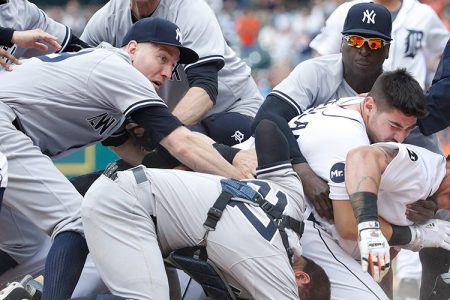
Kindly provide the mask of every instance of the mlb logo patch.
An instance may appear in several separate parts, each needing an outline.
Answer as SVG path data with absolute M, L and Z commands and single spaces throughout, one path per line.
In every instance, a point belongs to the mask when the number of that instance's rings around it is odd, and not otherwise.
M 341 183 L 345 181 L 344 171 L 345 167 L 345 164 L 341 162 L 340 162 L 333 165 L 330 170 L 330 180 L 336 183 Z

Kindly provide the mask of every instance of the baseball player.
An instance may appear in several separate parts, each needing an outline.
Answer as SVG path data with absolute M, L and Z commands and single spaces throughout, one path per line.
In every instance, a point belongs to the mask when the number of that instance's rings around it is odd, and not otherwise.
M 4 28 L 0 30 L 6 43 L 1 43 L 2 51 L 5 51 L 16 58 L 28 58 L 43 54 L 42 51 L 49 53 L 56 51 L 61 52 L 76 51 L 89 46 L 77 38 L 72 32 L 70 28 L 49 18 L 45 12 L 38 8 L 35 4 L 31 3 L 26 0 L 16 0 L 12 1 L 6 0 L 0 0 L 0 26 Z M 44 44 L 40 44 L 31 43 L 43 38 Z M 26 31 L 21 34 L 20 31 Z M 46 35 L 44 32 L 50 33 Z M 10 58 L 8 57 L 7 63 Z
M 304 255 L 314 260 L 324 268 L 330 278 L 332 289 L 332 299 L 348 299 L 349 292 L 355 297 L 365 297 L 365 299 L 389 299 L 368 273 L 362 272 L 360 264 L 354 259 L 360 259 L 357 244 L 357 228 L 348 194 L 345 189 L 344 178 L 345 157 L 350 149 L 373 142 L 388 141 L 402 142 L 414 126 L 417 118 L 425 114 L 423 96 L 420 85 L 403 70 L 392 72 L 386 72 L 379 77 L 366 97 L 343 98 L 332 103 L 314 108 L 289 122 L 294 134 L 298 139 L 299 148 L 314 172 L 330 186 L 330 197 L 333 206 L 334 222 L 321 217 L 311 203 L 307 201 L 305 233 L 302 239 Z M 388 231 L 391 226 L 384 221 L 382 229 Z M 379 280 L 383 274 L 374 273 L 375 279 Z M 398 237 L 386 233 L 395 242 Z M 399 225 L 394 220 L 388 219 L 394 224 Z M 404 243 L 414 242 L 410 240 Z
M 300 174 L 304 187 L 305 194 L 317 204 L 318 213 L 327 218 L 332 219 L 331 206 L 328 199 L 328 186 L 317 178 L 307 165 L 298 148 L 297 142 L 290 132 L 287 122 L 310 108 L 337 98 L 355 96 L 362 93 L 368 93 L 376 79 L 383 71 L 382 66 L 384 61 L 388 56 L 391 37 L 391 17 L 389 11 L 381 5 L 372 3 L 363 3 L 355 6 L 348 12 L 346 19 L 346 31 L 341 46 L 342 54 L 334 54 L 308 60 L 299 64 L 267 97 L 257 114 L 252 126 L 258 125 L 259 120 L 266 118 L 275 121 L 284 132 L 290 142 L 291 152 L 295 170 Z M 361 41 L 349 40 L 353 36 L 364 31 L 366 36 L 376 43 L 371 50 L 366 41 L 361 45 Z M 375 23 L 366 23 L 361 21 L 366 10 L 375 15 Z
M 244 299 L 300 299 L 330 299 L 326 276 L 321 279 L 314 274 L 325 274 L 318 269 L 305 273 L 311 261 L 303 261 L 298 232 L 288 226 L 285 230 L 289 253 L 293 253 L 292 268 L 282 238 L 282 234 L 277 229 L 269 212 L 280 212 L 294 223 L 302 220 L 304 208 L 302 186 L 289 161 L 289 149 L 285 138 L 279 129 L 270 121 L 262 121 L 255 132 L 256 148 L 259 165 L 257 179 L 233 183 L 239 185 L 242 193 L 238 194 L 228 188 L 229 181 L 222 177 L 211 175 L 175 170 L 147 169 L 142 166 L 118 173 L 110 178 L 102 176 L 94 183 L 85 196 L 82 208 L 82 216 L 89 247 L 102 277 L 114 295 L 122 297 L 116 299 L 169 299 L 168 285 L 161 256 L 180 248 L 205 244 L 208 257 L 222 272 L 227 283 L 238 297 Z M 260 206 L 254 204 L 248 195 L 256 191 L 263 196 L 267 204 Z M 230 193 L 227 202 L 221 201 L 224 189 Z M 220 217 L 212 218 L 211 212 L 221 210 Z M 208 226 L 215 226 L 213 230 L 207 231 Z M 273 208 L 265 211 L 264 206 Z M 308 286 L 316 282 L 316 287 Z M 127 265 L 122 263 L 126 257 Z M 223 208 L 217 203 L 224 203 Z
M 406 218 L 405 207 L 415 199 L 425 199 L 432 195 L 438 203 L 448 203 L 450 199 L 449 179 L 448 174 L 450 166 L 444 157 L 420 147 L 395 143 L 378 143 L 368 146 L 362 146 L 350 151 L 347 156 L 345 166 L 345 183 L 358 225 L 359 246 L 363 268 L 367 269 L 369 264 L 372 268 L 381 268 L 389 263 L 389 244 L 379 226 L 378 216 L 382 216 L 387 222 L 403 225 L 413 225 L 408 227 L 400 226 L 392 226 L 392 235 L 396 235 L 403 240 L 413 241 L 408 248 L 417 251 L 424 247 L 440 247 L 450 251 L 450 222 L 434 219 L 421 226 L 414 225 Z M 403 241 L 395 241 L 390 240 L 393 244 Z
M 197 124 L 191 129 L 204 133 L 220 143 L 231 145 L 239 143 L 245 140 L 251 135 L 250 124 L 263 100 L 251 75 L 251 70 L 235 53 L 227 44 L 214 13 L 204 0 L 112 0 L 93 15 L 80 38 L 93 46 L 105 41 L 115 46 L 121 46 L 122 38 L 134 22 L 145 17 L 160 17 L 171 21 L 179 26 L 183 35 L 183 44 L 199 53 L 199 60 L 192 64 L 184 64 L 178 67 L 172 78 L 160 93 L 167 103 L 171 106 L 176 105 L 173 112 L 185 125 Z
M 429 5 L 423 4 L 416 0 L 390 0 L 386 1 L 373 1 L 388 8 L 392 16 L 392 36 L 393 41 L 389 50 L 389 56 L 385 61 L 383 66 L 385 70 L 394 70 L 398 68 L 406 68 L 420 84 L 425 90 L 427 79 L 427 72 L 435 72 L 435 61 L 442 53 L 450 34 L 438 16 Z M 326 55 L 340 52 L 341 39 L 341 33 L 347 13 L 352 6 L 358 3 L 369 2 L 365 0 L 356 0 L 345 2 L 335 9 L 326 22 L 320 33 L 311 41 L 310 47 L 321 55 Z M 368 11 L 365 17 L 366 22 L 372 22 L 376 21 L 376 17 Z
M 406 68 L 418 81 L 424 90 L 428 87 L 427 80 L 436 68 L 437 59 L 441 54 L 450 35 L 445 26 L 431 7 L 416 0 L 390 0 L 386 1 L 375 1 L 387 7 L 392 15 L 392 40 L 389 55 L 383 65 L 384 70 L 394 70 L 398 68 Z M 364 0 L 354 0 L 340 5 L 327 20 L 324 29 L 310 42 L 310 47 L 322 55 L 326 54 L 339 53 L 341 42 L 341 30 L 345 16 L 351 7 L 357 3 L 368 2 Z M 419 132 L 419 128 L 415 128 L 406 142 L 424 147 L 437 153 L 441 153 L 438 137 L 434 135 L 425 139 Z M 370 10 L 364 18 L 366 22 L 375 21 L 376 16 L 369 14 Z
M 0 147 L 10 162 L 10 185 L 3 204 L 22 213 L 55 239 L 46 262 L 46 283 L 44 291 L 44 299 L 59 299 L 70 297 L 86 257 L 87 249 L 82 233 L 79 211 L 81 197 L 48 158 L 63 155 L 81 147 L 103 140 L 131 163 L 141 162 L 136 154 L 142 155 L 124 131 L 119 131 L 126 117 L 130 117 L 150 135 L 153 141 L 161 143 L 173 154 L 193 169 L 215 173 L 227 173 L 232 177 L 239 178 L 244 176 L 218 155 L 211 146 L 203 143 L 168 112 L 166 104 L 157 96 L 156 91 L 169 77 L 177 62 L 191 63 L 199 58 L 195 52 L 181 45 L 178 27 L 172 23 L 158 18 L 152 18 L 135 23 L 126 36 L 125 46 L 120 50 L 105 44 L 96 49 L 86 49 L 77 53 L 54 54 L 30 59 L 15 67 L 13 72 L 2 72 L 0 76 L 2 81 L 0 119 L 3 135 Z M 0 242 L 7 245 L 9 240 L 15 240 L 8 231 L 0 231 Z M 4 222 L 0 214 L 0 224 Z M 114 134 L 113 139 L 105 140 Z

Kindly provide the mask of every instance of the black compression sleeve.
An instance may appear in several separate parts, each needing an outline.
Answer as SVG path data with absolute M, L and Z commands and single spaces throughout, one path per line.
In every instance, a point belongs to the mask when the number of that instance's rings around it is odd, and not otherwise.
M 274 122 L 267 120 L 262 120 L 258 125 L 255 130 L 255 146 L 257 155 L 258 165 L 260 167 L 274 164 L 280 162 L 288 161 L 290 157 L 289 148 L 288 142 L 284 135 Z
M 177 128 L 183 124 L 174 116 L 170 112 L 167 107 L 157 106 L 148 106 L 139 109 L 131 113 L 131 119 L 135 122 L 145 130 L 144 138 L 151 141 L 152 145 L 157 144 L 164 138 Z
M 3 27 L 0 26 L 0 46 L 5 46 L 10 47 L 13 45 L 12 41 L 12 37 L 15 30 L 11 28 L 7 28 Z
M 218 76 L 219 66 L 217 61 L 213 62 L 193 66 L 186 69 L 186 74 L 188 81 L 189 87 L 198 87 L 204 89 L 208 94 L 210 98 L 215 105 L 218 93 Z
M 258 111 L 252 124 L 252 130 L 254 134 L 257 125 L 264 119 L 270 120 L 275 123 L 284 135 L 288 141 L 289 145 L 290 152 L 290 156 L 293 164 L 306 162 L 299 148 L 298 143 L 291 130 L 289 127 L 288 122 L 293 118 L 298 115 L 297 110 L 291 105 L 287 102 L 274 95 L 269 95 L 264 102 Z

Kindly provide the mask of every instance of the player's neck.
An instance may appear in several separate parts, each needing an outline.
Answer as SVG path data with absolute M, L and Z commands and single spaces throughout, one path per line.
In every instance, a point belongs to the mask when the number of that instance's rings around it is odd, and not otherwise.
M 402 0 L 376 0 L 375 2 L 384 6 L 390 11 L 395 11 L 399 9 L 402 3 Z
M 131 1 L 131 12 L 134 17 L 138 20 L 142 19 L 143 18 L 151 16 L 154 13 L 158 6 L 160 2 L 160 0 L 156 0 L 152 1 Z

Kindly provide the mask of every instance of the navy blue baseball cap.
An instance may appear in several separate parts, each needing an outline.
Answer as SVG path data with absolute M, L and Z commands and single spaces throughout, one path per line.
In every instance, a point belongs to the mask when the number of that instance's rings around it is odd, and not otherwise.
M 180 28 L 175 24 L 167 20 L 155 17 L 148 17 L 140 20 L 133 24 L 124 37 L 122 41 L 122 47 L 126 45 L 133 40 L 137 42 L 150 42 L 163 45 L 168 45 L 176 47 L 180 50 L 180 56 L 179 63 L 184 64 L 190 64 L 198 61 L 199 57 L 197 53 L 193 50 L 182 46 L 182 34 Z
M 359 3 L 352 6 L 349 10 L 343 28 L 342 34 L 347 35 L 353 34 L 362 35 L 368 37 L 379 37 L 391 41 L 392 22 L 391 15 L 388 9 L 382 5 L 371 2 L 367 2 L 365 3 Z

